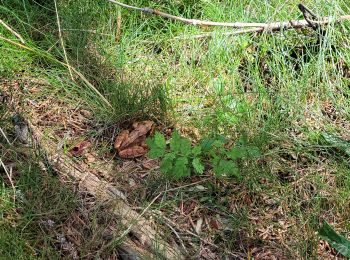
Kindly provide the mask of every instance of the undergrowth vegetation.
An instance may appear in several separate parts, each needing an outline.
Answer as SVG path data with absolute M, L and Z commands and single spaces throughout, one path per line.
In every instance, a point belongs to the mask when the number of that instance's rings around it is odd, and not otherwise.
M 0 17 L 24 37 L 26 44 L 14 44 L 15 36 L 0 25 L 0 33 L 6 40 L 0 40 L 0 78 L 31 77 L 46 78 L 58 91 L 58 97 L 63 98 L 69 93 L 76 96 L 94 112 L 94 120 L 107 128 L 147 117 L 178 129 L 168 141 L 161 132 L 149 140 L 150 152 L 148 156 L 161 159 L 160 169 L 165 175 L 152 174 L 142 182 L 142 187 L 129 192 L 134 202 L 143 205 L 162 187 L 173 184 L 187 187 L 187 182 L 204 178 L 199 186 L 181 189 L 167 194 L 162 202 L 151 207 L 171 215 L 178 214 L 177 224 L 187 225 L 189 214 L 179 213 L 179 204 L 196 208 L 193 218 L 209 216 L 221 223 L 221 227 L 211 228 L 207 233 L 210 239 L 224 254 L 237 251 L 250 257 L 254 248 L 266 248 L 276 255 L 297 259 L 322 256 L 317 231 L 324 219 L 348 237 L 350 233 L 349 216 L 350 176 L 349 158 L 350 72 L 350 22 L 326 25 L 322 36 L 310 28 L 258 34 L 246 34 L 230 37 L 223 35 L 230 29 L 220 28 L 199 28 L 123 9 L 104 0 L 58 1 L 59 24 L 62 29 L 63 46 L 58 31 L 54 1 L 0 0 Z M 180 16 L 205 20 L 255 22 L 284 21 L 304 18 L 297 7 L 298 1 L 217 0 L 199 1 L 179 1 L 163 0 L 155 1 L 133 0 L 124 2 L 138 6 L 155 8 Z M 337 16 L 350 13 L 348 1 L 302 1 L 319 16 Z M 1 191 L 1 211 L 16 220 L 15 206 L 11 204 L 11 190 L 4 184 Z M 0 243 L 5 243 L 17 235 L 5 218 Z M 41 181 L 37 170 L 32 169 L 34 181 L 23 180 L 24 190 Z M 16 242 L 19 250 L 31 250 L 23 240 Z M 215 34 L 210 37 L 199 38 L 191 37 L 214 30 Z M 80 72 L 71 79 L 67 65 Z M 212 179 L 213 173 L 222 177 Z M 23 178 L 30 172 L 24 170 Z M 68 53 L 65 59 L 63 49 Z
M 156 132 L 154 138 L 147 139 L 150 150 L 148 154 L 149 158 L 162 158 L 160 165 L 160 169 L 163 173 L 167 174 L 169 178 L 173 178 L 177 179 L 187 177 L 191 175 L 191 173 L 200 174 L 204 173 L 206 164 L 208 168 L 213 170 L 216 176 L 228 176 L 240 178 L 241 177 L 239 168 L 245 160 L 259 157 L 260 153 L 258 148 L 247 144 L 246 136 L 242 136 L 237 142 L 232 145 L 232 148 L 228 147 L 227 142 L 224 137 L 220 136 L 215 139 L 204 139 L 199 142 L 199 144 L 192 147 L 190 139 L 182 137 L 175 131 L 170 140 L 169 150 L 167 146 L 165 137 L 158 132 Z

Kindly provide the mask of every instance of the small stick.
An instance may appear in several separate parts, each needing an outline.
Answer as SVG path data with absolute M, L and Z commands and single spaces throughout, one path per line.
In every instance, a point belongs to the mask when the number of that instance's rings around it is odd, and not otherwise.
M 178 21 L 188 24 L 192 25 L 201 26 L 216 26 L 223 27 L 240 28 L 259 27 L 255 29 L 257 33 L 258 32 L 266 30 L 273 31 L 284 29 L 310 27 L 309 21 L 305 20 L 283 21 L 267 23 L 237 22 L 222 22 L 206 21 L 194 19 L 189 19 L 173 15 L 154 9 L 148 8 L 149 7 L 142 8 L 129 5 L 113 0 L 106 0 L 115 4 L 125 8 L 145 13 L 157 15 L 171 20 Z M 336 19 L 332 17 L 323 17 L 318 21 L 310 21 L 316 24 L 322 25 L 323 24 L 327 24 L 333 21 L 341 21 L 350 20 L 350 15 L 344 15 Z
M 218 34 L 222 36 L 230 36 L 242 34 L 251 33 L 258 33 L 263 31 L 265 29 L 259 28 L 252 28 L 250 29 L 244 29 L 235 31 L 219 33 L 217 32 L 213 32 L 201 34 L 190 36 L 177 36 L 172 39 L 176 39 L 182 40 L 186 39 L 196 39 L 209 38 L 213 37 Z
M 68 66 L 69 73 L 72 81 L 74 81 L 74 79 L 72 71 L 70 65 L 69 67 L 69 63 L 65 47 L 63 39 L 62 34 L 60 23 L 59 15 L 58 13 L 57 2 L 58 1 L 54 0 L 54 2 L 56 14 L 57 23 L 59 36 L 61 43 L 61 44 L 63 51 L 65 60 Z
M 117 21 L 117 25 L 116 32 L 115 41 L 118 43 L 120 41 L 121 35 L 121 29 L 122 19 L 120 11 L 118 12 Z
M 2 25 L 14 35 L 19 39 L 22 44 L 25 44 L 25 42 L 22 36 L 13 29 L 8 25 L 1 19 L 0 20 L 0 24 Z
M 158 194 L 149 204 L 137 217 L 138 218 L 134 219 L 134 222 L 137 222 L 147 211 L 160 196 L 162 194 Z M 119 236 L 118 240 L 120 240 L 126 236 L 130 231 L 132 228 L 134 224 L 135 223 L 131 223 L 127 229 L 120 235 L 122 236 Z
M 5 164 L 3 162 L 1 158 L 0 159 L 0 163 L 5 171 L 6 174 L 10 182 L 11 186 L 13 190 L 13 202 L 15 202 L 16 198 L 16 191 L 15 186 L 12 180 L 12 167 L 10 172 L 11 173 L 9 173 L 7 168 Z
M 164 222 L 166 226 L 168 226 L 172 231 L 178 239 L 181 244 L 182 247 L 187 254 L 188 252 L 185 246 L 183 241 L 180 236 L 177 232 L 169 223 L 165 222 Z
M 0 131 L 3 136 L 9 145 L 11 145 L 11 143 L 4 132 L 0 126 Z
M 196 182 L 181 186 L 169 189 L 167 189 L 159 193 L 158 196 L 164 193 L 166 193 L 170 191 L 173 191 L 188 187 L 196 185 L 204 182 L 210 179 L 211 178 L 207 178 Z

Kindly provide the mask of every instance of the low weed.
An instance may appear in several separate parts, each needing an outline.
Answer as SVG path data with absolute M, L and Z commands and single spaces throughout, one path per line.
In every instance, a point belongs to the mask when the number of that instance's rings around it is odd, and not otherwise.
M 154 137 L 147 140 L 150 150 L 148 154 L 149 158 L 161 158 L 160 171 L 172 178 L 177 179 L 190 176 L 192 173 L 197 174 L 203 174 L 204 171 L 213 170 L 216 176 L 229 176 L 239 178 L 241 178 L 239 167 L 244 161 L 252 158 L 256 158 L 260 156 L 260 151 L 258 147 L 250 145 L 248 145 L 247 137 L 244 134 L 231 148 L 227 143 L 228 140 L 223 137 L 212 139 L 204 139 L 200 141 L 198 145 L 192 146 L 190 139 L 183 137 L 182 138 L 176 130 L 172 135 L 168 146 L 166 139 L 160 132 L 156 132 Z

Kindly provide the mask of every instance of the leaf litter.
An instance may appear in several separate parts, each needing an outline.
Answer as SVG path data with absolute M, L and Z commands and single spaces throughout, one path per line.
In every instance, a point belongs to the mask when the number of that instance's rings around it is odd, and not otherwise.
M 220 257 L 220 250 L 214 246 L 218 237 L 224 241 L 228 239 L 222 233 L 227 233 L 233 236 L 237 236 L 235 250 L 231 255 L 235 255 L 237 259 L 245 259 L 250 256 L 256 259 L 285 259 L 283 241 L 288 241 L 288 233 L 295 225 L 294 219 L 284 215 L 289 206 L 285 203 L 276 208 L 276 203 L 271 203 L 269 198 L 259 201 L 255 197 L 245 194 L 246 191 L 236 192 L 237 196 L 229 198 L 229 207 L 225 209 L 236 215 L 245 204 L 249 204 L 252 208 L 247 219 L 255 226 L 255 232 L 249 232 L 243 226 L 239 235 L 233 233 L 226 216 L 222 211 L 217 214 L 213 214 L 217 209 L 211 210 L 204 202 L 200 202 L 195 194 L 208 193 L 207 185 L 202 184 L 206 189 L 184 189 L 184 194 L 189 193 L 190 195 L 181 199 L 180 205 L 172 205 L 161 207 L 158 216 L 163 216 L 176 223 L 173 227 L 178 233 L 187 248 L 195 248 L 199 245 L 192 240 L 196 239 L 195 233 L 200 233 L 200 238 L 201 257 L 209 259 Z M 146 179 L 141 177 L 152 169 L 158 168 L 158 160 L 138 159 L 147 152 L 146 138 L 153 132 L 155 125 L 153 121 L 143 121 L 134 123 L 130 129 L 122 131 L 115 139 L 114 147 L 121 159 L 136 159 L 138 160 L 126 160 L 106 172 L 101 169 L 108 158 L 101 159 L 91 148 L 85 143 L 90 141 L 85 140 L 75 146 L 77 151 L 77 156 L 85 156 L 87 162 L 99 165 L 96 169 L 96 175 L 100 175 L 119 186 L 121 190 L 129 194 L 128 201 L 136 207 L 140 204 L 142 199 L 149 197 L 148 191 L 143 192 L 143 189 L 148 189 Z M 32 118 L 37 118 L 39 122 L 35 122 L 44 127 L 50 126 L 52 131 L 48 134 L 49 138 L 63 137 L 68 128 L 71 132 L 70 140 L 81 140 L 83 135 L 92 127 L 89 123 L 90 115 L 85 117 L 87 113 L 75 108 L 69 108 L 62 103 L 49 96 L 47 100 L 33 99 L 28 103 Z M 260 203 L 261 209 L 265 205 L 264 214 L 253 208 L 255 203 Z M 236 187 L 222 182 L 219 189 L 224 190 Z M 332 253 L 327 255 L 323 246 L 320 247 L 321 241 L 318 246 L 321 251 L 319 255 L 331 257 Z M 130 177 L 138 187 L 144 186 L 138 189 L 132 189 L 129 181 Z M 166 194 L 169 198 L 178 196 L 176 191 Z M 125 174 L 127 172 L 133 172 L 138 178 Z M 118 178 L 114 178 L 111 173 L 118 171 Z M 290 180 L 299 186 L 303 186 L 295 180 Z M 123 166 L 125 161 L 131 162 L 127 166 Z M 271 226 L 271 221 L 275 222 L 276 226 Z M 186 230 L 193 230 L 192 234 L 186 232 Z M 66 109 L 57 109 L 57 107 L 66 107 Z M 262 241 L 256 240 L 257 235 Z M 165 233 L 167 227 L 162 227 Z M 181 186 L 181 182 L 174 185 Z M 85 163 L 83 160 L 78 163 Z M 159 182 L 156 183 L 159 188 Z M 41 117 L 44 113 L 45 117 Z

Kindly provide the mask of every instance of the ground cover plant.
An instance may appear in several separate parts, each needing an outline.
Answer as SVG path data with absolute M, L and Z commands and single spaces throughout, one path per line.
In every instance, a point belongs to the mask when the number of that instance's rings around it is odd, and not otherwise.
M 164 235 L 178 244 L 185 254 L 202 258 L 213 259 L 225 256 L 262 259 L 268 257 L 303 259 L 341 257 L 328 241 L 320 239 L 318 232 L 324 220 L 345 237 L 349 238 L 349 199 L 350 191 L 349 146 L 349 85 L 350 81 L 349 22 L 333 23 L 323 27 L 324 33 L 322 37 L 311 28 L 256 34 L 245 34 L 228 37 L 223 34 L 231 29 L 196 27 L 124 9 L 105 1 L 57 1 L 57 10 L 53 2 L 21 0 L 0 1 L 0 17 L 24 38 L 25 44 L 20 43 L 10 31 L 0 25 L 0 34 L 8 40 L 0 40 L 0 75 L 2 79 L 45 78 L 50 84 L 46 94 L 66 101 L 79 102 L 92 111 L 94 127 L 88 136 L 98 143 L 97 149 L 108 158 L 114 157 L 110 151 L 116 135 L 137 120 L 150 119 L 158 125 L 156 134 L 148 140 L 150 158 L 161 158 L 156 167 L 140 167 L 143 161 L 114 159 L 121 169 L 121 173 L 132 179 L 128 193 L 128 202 L 142 211 L 161 191 L 163 196 L 154 201 L 144 214 L 165 226 Z M 155 1 L 133 0 L 126 3 L 142 7 L 150 7 L 188 18 L 220 21 L 265 22 L 304 19 L 296 1 L 257 1 L 253 0 L 231 1 Z M 36 249 L 59 254 L 54 243 L 33 240 L 41 231 L 34 225 L 16 244 L 20 255 L 31 255 Z M 348 2 L 341 0 L 332 1 L 318 0 L 302 2 L 319 16 L 337 16 L 350 14 Z M 11 204 L 11 185 L 4 176 L 0 207 L 7 207 L 11 212 L 17 207 Z M 3 236 L 19 231 L 8 225 L 3 225 Z M 46 180 L 41 169 L 30 169 L 38 179 Z M 201 38 L 191 37 L 214 31 L 214 36 Z M 74 74 L 72 79 L 67 64 L 83 75 Z M 30 211 L 25 208 L 24 212 L 18 212 L 15 216 L 23 216 Z M 8 254 L 9 245 L 3 247 L 4 255 Z M 59 38 L 57 13 L 62 37 Z M 57 189 L 61 185 L 49 178 Z M 23 179 L 23 186 L 33 183 Z M 13 222 L 24 226 L 22 219 Z M 42 181 L 35 181 L 35 185 L 43 186 Z M 15 186 L 20 190 L 21 180 Z M 44 200 L 39 193 L 37 201 Z M 63 217 L 70 214 L 68 208 Z

